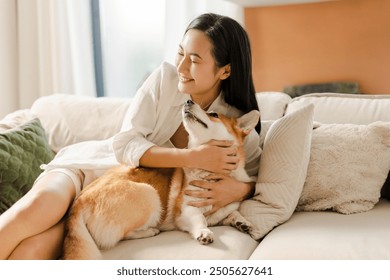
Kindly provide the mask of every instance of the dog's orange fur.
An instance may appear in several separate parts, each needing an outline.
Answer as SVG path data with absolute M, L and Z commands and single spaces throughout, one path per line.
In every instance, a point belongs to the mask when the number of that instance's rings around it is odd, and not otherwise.
M 96 255 L 90 256 L 83 255 L 88 249 L 81 250 L 80 245 L 84 243 L 78 234 L 73 234 L 70 230 L 78 227 L 78 217 L 82 216 L 87 206 L 90 212 L 88 226 L 93 226 L 96 219 L 104 220 L 107 225 L 123 225 L 119 236 L 119 240 L 125 239 L 132 233 L 143 226 L 154 212 L 160 213 L 158 218 L 153 223 L 153 227 L 161 227 L 164 221 L 173 219 L 167 215 L 179 215 L 181 210 L 180 206 L 182 198 L 185 181 L 184 173 L 182 169 L 163 168 L 159 169 L 145 168 L 136 168 L 120 165 L 109 170 L 102 176 L 84 188 L 82 194 L 78 197 L 73 206 L 68 219 L 67 224 L 68 233 L 66 237 L 64 249 L 64 258 L 69 259 L 99 258 L 99 254 L 95 251 Z M 170 195 L 175 195 L 177 203 L 170 208 L 168 206 L 168 201 Z M 157 199 L 160 200 L 161 205 L 157 207 L 153 207 L 150 203 Z M 100 242 L 101 249 L 112 247 L 111 241 L 106 244 Z M 95 242 L 97 242 L 96 237 L 94 235 Z M 172 229 L 168 225 L 167 229 Z M 177 191 L 173 194 L 171 192 Z

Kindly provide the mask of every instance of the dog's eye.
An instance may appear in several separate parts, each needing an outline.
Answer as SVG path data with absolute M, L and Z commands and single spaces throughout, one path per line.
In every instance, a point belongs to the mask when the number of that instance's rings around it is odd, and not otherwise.
M 210 116 L 216 118 L 218 118 L 218 114 L 214 112 L 211 112 L 207 114 Z

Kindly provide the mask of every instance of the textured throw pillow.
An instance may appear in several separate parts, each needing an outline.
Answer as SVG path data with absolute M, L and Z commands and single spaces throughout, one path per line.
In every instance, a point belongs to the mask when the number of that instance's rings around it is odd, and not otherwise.
M 346 214 L 362 212 L 372 209 L 379 199 L 381 191 L 390 169 L 390 122 L 377 122 L 367 125 L 341 124 L 324 124 L 313 131 L 310 163 L 309 162 L 307 177 L 297 209 L 299 211 L 310 211 L 331 210 Z
M 252 238 L 257 240 L 263 237 L 276 226 L 288 220 L 294 211 L 298 202 L 306 176 L 307 168 L 310 156 L 311 137 L 313 128 L 313 105 L 310 104 L 275 121 L 270 127 L 265 137 L 259 168 L 259 173 L 254 197 L 241 203 L 240 212 L 246 219 L 252 223 L 254 227 L 251 233 Z
M 40 165 L 48 162 L 53 158 L 53 154 L 49 146 L 45 137 L 45 132 L 38 118 L 33 120 L 14 128 L 0 133 L 0 215 L 6 210 L 30 189 L 38 175 L 41 173 Z

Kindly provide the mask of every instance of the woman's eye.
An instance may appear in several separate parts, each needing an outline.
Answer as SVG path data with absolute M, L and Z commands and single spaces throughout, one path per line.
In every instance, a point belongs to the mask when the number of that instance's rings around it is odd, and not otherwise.
M 214 112 L 211 112 L 207 114 L 210 116 L 216 118 L 218 118 L 218 114 Z

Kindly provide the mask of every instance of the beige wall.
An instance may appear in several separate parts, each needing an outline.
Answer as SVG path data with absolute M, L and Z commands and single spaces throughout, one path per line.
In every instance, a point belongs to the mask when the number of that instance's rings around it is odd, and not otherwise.
M 253 71 L 256 91 L 282 91 L 283 87 L 287 85 L 341 81 L 359 81 L 361 93 L 379 94 L 390 93 L 390 0 L 340 0 L 329 2 L 281 6 L 250 8 L 245 9 L 245 25 L 251 39 L 253 55 Z
M 16 30 L 17 26 L 16 13 L 17 7 L 15 1 L 9 0 L 0 0 L 0 119 L 8 113 L 16 109 L 18 105 L 18 98 L 14 98 L 18 89 L 17 84 L 17 39 Z

